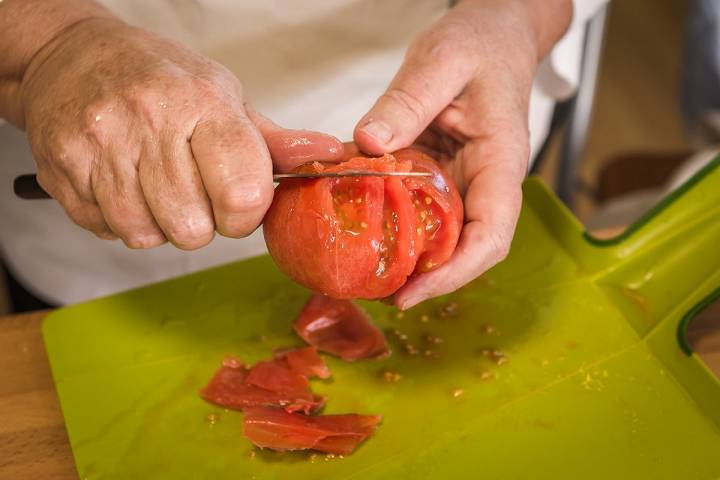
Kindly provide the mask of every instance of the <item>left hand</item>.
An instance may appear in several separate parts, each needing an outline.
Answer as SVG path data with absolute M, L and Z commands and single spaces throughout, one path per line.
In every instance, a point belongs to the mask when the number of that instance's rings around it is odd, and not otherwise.
M 569 23 L 572 9 L 570 0 L 464 0 L 452 9 L 431 28 L 418 36 L 409 48 L 404 62 L 387 90 L 357 125 L 353 138 L 361 151 L 371 154 L 380 154 L 409 146 L 413 144 L 426 150 L 441 162 L 454 179 L 464 199 L 466 222 L 453 258 L 437 269 L 411 278 L 394 296 L 394 303 L 404 310 L 428 298 L 452 292 L 474 279 L 507 256 L 520 210 L 522 198 L 521 185 L 526 175 L 529 155 L 528 107 L 533 78 L 539 60 L 562 35 Z

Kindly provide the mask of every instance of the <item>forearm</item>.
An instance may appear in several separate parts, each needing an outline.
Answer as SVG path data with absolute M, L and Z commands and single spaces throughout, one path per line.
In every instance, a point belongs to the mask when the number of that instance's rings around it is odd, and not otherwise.
M 78 23 L 90 18 L 101 17 L 112 17 L 111 13 L 93 0 L 3 0 L 0 5 L 0 118 L 6 118 L 16 125 L 22 127 L 24 122 L 22 117 L 21 90 L 23 79 L 31 62 L 42 49 L 69 28 Z

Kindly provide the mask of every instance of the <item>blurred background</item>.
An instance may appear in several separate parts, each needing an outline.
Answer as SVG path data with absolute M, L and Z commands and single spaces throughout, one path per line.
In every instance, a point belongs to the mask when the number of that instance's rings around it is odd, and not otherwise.
M 597 85 L 587 140 L 580 162 L 573 198 L 573 208 L 578 216 L 592 228 L 614 233 L 657 200 L 657 192 L 666 184 L 682 161 L 699 148 L 697 138 L 692 138 L 684 131 L 680 107 L 681 70 L 690 0 L 613 0 L 605 24 L 604 46 L 600 59 Z M 536 172 L 555 187 L 564 131 L 561 127 L 553 134 Z M 0 283 L 0 314 L 8 312 L 6 287 Z M 612 214 L 613 202 L 628 200 L 633 207 L 624 209 L 622 214 Z
M 618 196 L 664 183 L 680 163 L 687 158 L 694 149 L 688 134 L 684 131 L 680 105 L 680 91 L 682 66 L 690 1 L 682 0 L 622 0 L 611 2 L 605 27 L 604 44 L 600 59 L 595 96 L 586 145 L 580 163 L 573 204 L 576 215 L 587 224 L 592 222 L 597 212 Z M 564 128 L 556 131 L 549 143 L 548 150 L 537 172 L 551 185 L 555 186 Z

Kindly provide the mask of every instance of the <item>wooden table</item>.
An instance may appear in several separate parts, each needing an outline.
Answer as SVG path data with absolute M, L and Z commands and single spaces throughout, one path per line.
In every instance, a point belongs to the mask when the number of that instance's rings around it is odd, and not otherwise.
M 72 456 L 40 331 L 41 320 L 48 312 L 39 312 L 23 315 L 0 317 L 0 479 L 39 479 L 68 480 L 77 478 Z M 716 304 L 692 322 L 689 337 L 692 345 L 714 372 L 720 377 L 720 304 Z

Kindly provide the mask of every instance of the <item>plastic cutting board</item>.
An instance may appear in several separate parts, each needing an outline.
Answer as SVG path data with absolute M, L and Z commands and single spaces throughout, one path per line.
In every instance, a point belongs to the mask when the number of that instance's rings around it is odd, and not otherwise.
M 694 312 L 720 294 L 720 163 L 718 159 L 619 239 L 595 241 L 538 180 L 527 180 L 523 210 L 509 259 L 452 296 L 431 301 L 399 318 L 393 308 L 377 303 L 362 303 L 383 328 L 400 330 L 421 353 L 410 356 L 391 334 L 394 353 L 390 359 L 349 364 L 328 357 L 333 379 L 313 382 L 313 390 L 329 397 L 326 413 L 358 412 L 385 415 L 377 434 L 352 455 L 341 459 L 303 453 L 279 454 L 255 450 L 241 434 L 242 414 L 207 405 L 197 394 L 227 353 L 252 361 L 269 357 L 274 347 L 300 344 L 289 327 L 309 293 L 282 277 L 268 257 L 260 257 L 59 310 L 44 321 L 44 336 L 79 474 L 81 479 L 437 479 L 460 478 L 509 479 L 720 479 L 720 384 L 684 343 L 684 329 Z M 437 313 L 451 302 L 457 303 L 457 316 Z M 394 383 L 382 379 L 386 369 L 402 376 Z M 424 339 L 429 333 L 444 341 L 437 345 Z

